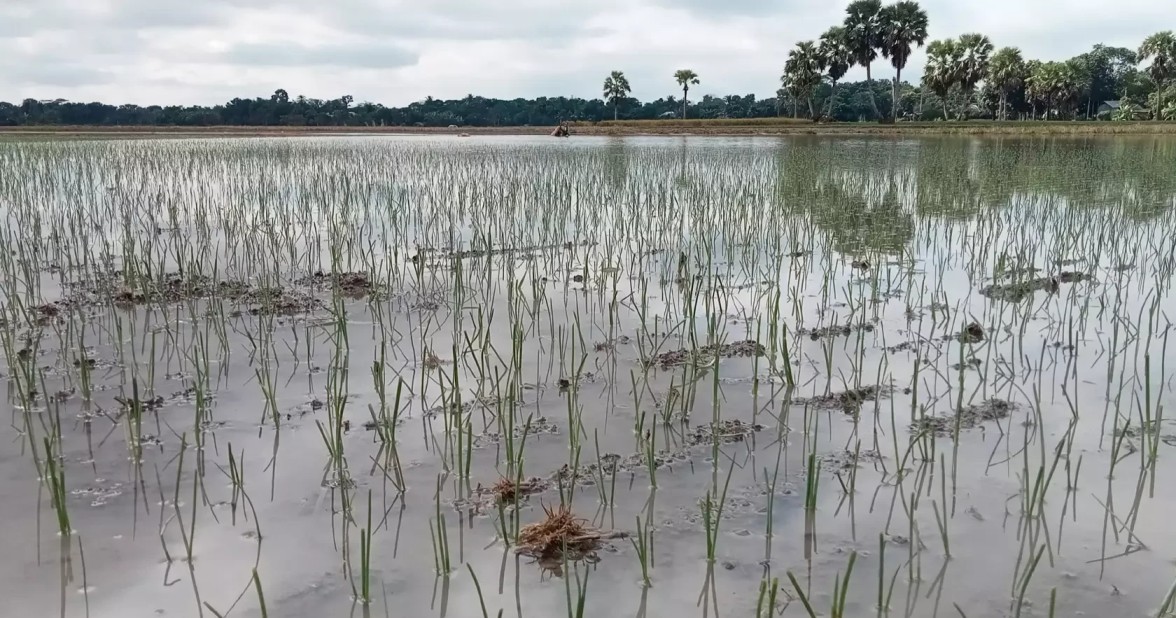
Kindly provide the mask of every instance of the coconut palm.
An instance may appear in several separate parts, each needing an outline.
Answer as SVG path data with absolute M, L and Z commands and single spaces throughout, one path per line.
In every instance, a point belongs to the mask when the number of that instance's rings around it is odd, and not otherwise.
M 856 0 L 847 6 L 844 24 L 847 44 L 851 51 L 854 63 L 865 68 L 870 103 L 876 118 L 881 118 L 871 85 L 872 81 L 871 64 L 877 57 L 877 49 L 882 46 L 880 16 L 882 6 L 880 0 Z
M 1141 64 L 1151 59 L 1151 63 L 1147 69 L 1149 74 L 1155 82 L 1157 87 L 1156 93 L 1163 93 L 1166 85 L 1169 80 L 1176 76 L 1176 35 L 1171 31 L 1164 31 L 1152 35 L 1146 38 L 1141 45 L 1138 52 L 1138 60 Z M 1162 111 L 1162 100 L 1158 100 L 1157 105 L 1153 105 L 1153 111 L 1158 119 Z
M 813 107 L 812 97 L 813 93 L 821 81 L 821 57 L 813 41 L 801 41 L 794 49 L 790 51 L 781 80 L 783 84 L 795 98 L 805 100 L 808 106 L 810 118 L 816 118 Z
M 944 119 L 949 119 L 948 97 L 953 87 L 960 83 L 962 66 L 962 50 L 958 42 L 952 39 L 930 41 L 927 47 L 927 59 L 924 71 L 923 84 L 941 99 L 943 107 Z
M 1007 120 L 1007 101 L 1009 94 L 1021 86 L 1027 76 L 1025 64 L 1019 49 L 1014 47 L 1004 47 L 997 51 L 992 57 L 989 63 L 987 79 L 989 84 L 998 91 L 1000 97 L 998 113 L 998 119 Z
M 961 52 L 961 63 L 959 77 L 959 82 L 965 96 L 965 108 L 961 111 L 966 112 L 967 106 L 971 104 L 977 86 L 987 75 L 990 58 L 994 48 L 988 37 L 981 34 L 972 33 L 961 35 L 958 42 Z
M 892 118 L 897 120 L 899 108 L 898 92 L 902 70 L 906 65 L 912 50 L 912 46 L 921 46 L 925 43 L 927 36 L 928 18 L 926 12 L 914 1 L 904 0 L 883 8 L 880 13 L 881 35 L 881 51 L 883 56 L 889 58 L 896 71 L 896 76 L 892 84 Z
M 683 89 L 683 109 L 682 118 L 686 119 L 688 104 L 688 92 L 691 85 L 696 85 L 700 83 L 699 77 L 693 70 L 687 69 L 682 69 L 675 72 L 674 77 L 678 84 Z
M 846 33 L 843 27 L 836 26 L 829 28 L 821 37 L 817 48 L 821 69 L 830 79 L 831 87 L 825 115 L 832 116 L 833 105 L 837 82 L 845 75 L 854 62 L 853 56 L 846 39 Z
M 631 91 L 630 85 L 627 79 L 621 71 L 612 71 L 610 75 L 606 78 L 603 84 L 603 96 L 614 108 L 614 120 L 618 119 L 618 109 L 620 101 L 628 96 Z

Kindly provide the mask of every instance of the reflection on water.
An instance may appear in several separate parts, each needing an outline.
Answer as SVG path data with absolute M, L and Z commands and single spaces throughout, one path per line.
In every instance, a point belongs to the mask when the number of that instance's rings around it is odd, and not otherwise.
M 1173 609 L 1170 461 L 1176 447 L 1168 357 L 1176 195 L 1176 141 L 1168 139 L 512 138 L 362 138 L 12 143 L 0 145 L 0 207 L 4 215 L 3 385 L 13 426 L 0 454 L 0 514 L 14 531 L 2 540 L 4 590 L 19 615 L 505 615 L 772 615 L 945 615 L 1152 615 Z M 561 530 L 533 528 L 561 505 L 575 514 Z

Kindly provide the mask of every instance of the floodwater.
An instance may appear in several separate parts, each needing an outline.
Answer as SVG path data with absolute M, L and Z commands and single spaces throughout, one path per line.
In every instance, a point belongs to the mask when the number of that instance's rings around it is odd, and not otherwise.
M 1168 348 L 1176 240 L 1176 139 L 1016 139 L 339 137 L 0 143 L 0 211 L 5 215 L 1 386 L 12 422 L 0 447 L 0 590 L 4 616 L 810 616 L 1152 616 L 1173 610 L 1176 432 Z M 518 552 L 519 532 L 565 505 L 578 519 L 583 552 Z M 504 479 L 523 479 L 512 502 L 489 489 Z

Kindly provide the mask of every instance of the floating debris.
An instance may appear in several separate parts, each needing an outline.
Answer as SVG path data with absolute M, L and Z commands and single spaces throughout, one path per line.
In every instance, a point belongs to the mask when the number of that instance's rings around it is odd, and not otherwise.
M 1016 406 L 1014 402 L 993 398 L 980 403 L 967 406 L 954 415 L 950 416 L 924 416 L 910 426 L 910 430 L 914 433 L 928 432 L 938 436 L 950 435 L 954 432 L 957 421 L 961 430 L 974 428 L 987 421 L 992 421 L 1007 418 Z
M 847 449 L 826 454 L 819 457 L 821 469 L 834 473 L 849 470 L 856 467 L 863 462 L 874 463 L 882 460 L 883 456 L 875 450 L 867 449 L 856 452 Z
M 1037 278 L 1008 284 L 992 284 L 981 289 L 980 293 L 996 300 L 1002 300 L 1012 302 L 1018 302 L 1027 298 L 1037 291 L 1046 290 L 1052 293 L 1059 292 L 1059 284 L 1079 282 L 1090 279 L 1090 276 L 1084 273 L 1075 271 L 1063 271 L 1054 276 Z
M 847 325 L 832 325 L 810 329 L 800 329 L 798 334 L 806 335 L 815 341 L 824 338 L 832 338 L 838 336 L 848 336 L 855 332 L 872 332 L 875 328 L 873 323 L 863 323 L 865 324 Z
M 647 362 L 647 365 L 657 365 L 664 369 L 670 367 L 681 366 L 690 362 L 711 358 L 724 358 L 762 356 L 766 354 L 766 347 L 753 340 L 745 340 L 730 344 L 714 344 L 702 347 L 693 351 L 685 349 L 662 353 Z
M 764 426 L 757 424 L 752 424 L 735 419 L 733 420 L 721 421 L 717 423 L 697 425 L 684 436 L 688 446 L 710 445 L 716 442 L 727 444 L 740 442 L 753 434 L 762 430 Z
M 977 343 L 983 341 L 985 338 L 985 330 L 978 322 L 970 322 L 959 335 L 959 341 L 966 343 Z
M 887 386 L 871 385 L 842 392 L 808 398 L 796 398 L 793 403 L 829 409 L 839 409 L 848 414 L 853 414 L 859 411 L 862 404 L 868 401 L 875 401 L 890 394 L 893 389 Z

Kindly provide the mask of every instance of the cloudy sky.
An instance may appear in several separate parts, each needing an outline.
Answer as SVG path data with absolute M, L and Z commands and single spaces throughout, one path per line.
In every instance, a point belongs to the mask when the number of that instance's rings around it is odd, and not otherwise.
M 821 0 L 0 0 L 0 100 L 17 101 L 27 98 L 147 104 L 213 104 L 238 96 L 267 96 L 276 88 L 321 99 L 351 94 L 356 100 L 401 105 L 426 97 L 457 98 L 470 93 L 493 97 L 599 96 L 602 79 L 613 68 L 625 71 L 638 98 L 650 99 L 674 93 L 673 70 L 689 66 L 701 75 L 700 93 L 773 95 L 788 49 L 799 40 L 816 38 L 825 28 L 841 21 L 845 1 Z M 1082 52 L 1098 42 L 1135 48 L 1145 35 L 1176 26 L 1171 0 L 924 0 L 933 39 L 974 31 L 988 34 L 997 46 L 1019 45 L 1029 58 L 1062 59 Z M 907 72 L 918 76 L 924 59 L 921 53 L 913 58 Z

